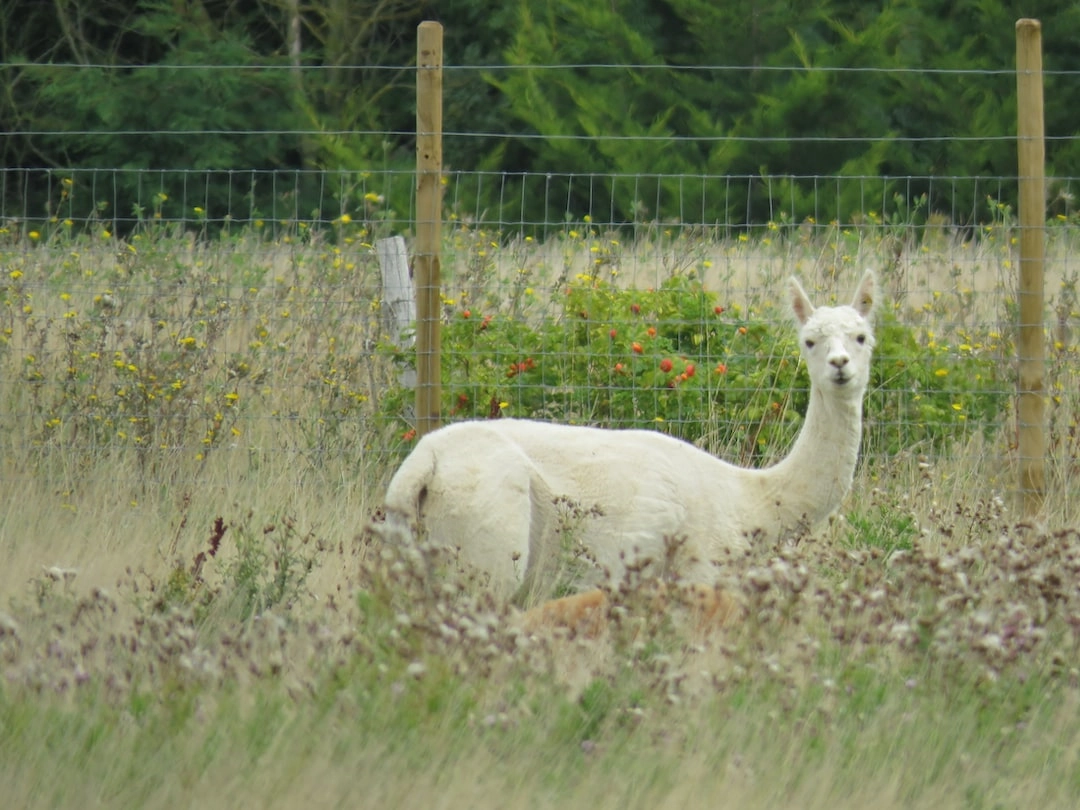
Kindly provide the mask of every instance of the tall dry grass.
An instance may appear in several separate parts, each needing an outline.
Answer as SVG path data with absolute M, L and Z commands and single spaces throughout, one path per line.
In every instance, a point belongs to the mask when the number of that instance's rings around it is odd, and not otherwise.
M 372 350 L 382 333 L 374 261 L 361 243 L 270 244 L 247 236 L 208 245 L 178 240 L 4 246 L 0 362 L 0 768 L 5 805 L 22 807 L 329 806 L 668 807 L 719 803 L 750 807 L 1072 807 L 1077 804 L 1080 566 L 1072 476 L 1075 411 L 1071 236 L 1063 231 L 1051 247 L 1050 309 L 1061 331 L 1050 335 L 1056 442 L 1045 525 L 1023 525 L 1012 508 L 1008 425 L 938 456 L 919 451 L 862 464 L 853 492 L 835 519 L 804 538 L 728 561 L 726 582 L 750 608 L 746 624 L 701 638 L 671 615 L 656 615 L 633 579 L 614 594 L 611 631 L 597 640 L 521 631 L 514 607 L 493 602 L 450 558 L 403 556 L 360 536 L 402 444 L 373 420 L 381 390 L 397 374 L 391 359 Z M 648 286 L 667 273 L 695 271 L 731 304 L 765 316 L 784 277 L 795 271 L 821 292 L 843 294 L 859 268 L 878 265 L 899 317 L 943 338 L 975 324 L 1007 329 L 1012 256 L 1007 229 L 975 242 L 945 232 L 897 247 L 893 232 L 837 229 L 749 243 L 650 232 L 631 242 L 585 230 L 540 246 L 464 228 L 448 237 L 446 297 L 477 300 L 530 290 L 539 314 L 559 277 L 606 272 L 620 283 Z

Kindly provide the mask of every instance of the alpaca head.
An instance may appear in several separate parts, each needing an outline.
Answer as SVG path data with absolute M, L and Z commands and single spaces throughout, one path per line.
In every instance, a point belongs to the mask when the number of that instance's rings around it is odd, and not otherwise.
M 808 368 L 812 384 L 830 397 L 861 399 L 869 382 L 871 353 L 874 345 L 873 320 L 876 286 L 874 274 L 868 270 L 864 275 L 850 305 L 814 307 L 798 281 L 791 278 L 792 308 L 799 326 L 800 349 Z

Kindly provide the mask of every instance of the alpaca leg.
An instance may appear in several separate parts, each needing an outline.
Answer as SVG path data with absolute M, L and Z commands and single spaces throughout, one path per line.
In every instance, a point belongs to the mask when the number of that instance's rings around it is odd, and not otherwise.
M 508 496 L 504 504 L 487 512 L 480 521 L 472 515 L 462 515 L 460 520 L 457 513 L 440 528 L 444 546 L 458 549 L 461 562 L 488 576 L 488 586 L 503 597 L 509 597 L 521 586 L 530 562 L 529 538 L 530 534 L 529 515 L 526 498 Z
M 470 458 L 467 463 L 444 463 L 429 488 L 423 511 L 423 520 L 429 539 L 435 546 L 456 550 L 461 563 L 487 577 L 486 585 L 502 597 L 509 597 L 521 586 L 530 563 L 531 508 L 529 471 L 518 464 L 494 464 L 492 468 Z

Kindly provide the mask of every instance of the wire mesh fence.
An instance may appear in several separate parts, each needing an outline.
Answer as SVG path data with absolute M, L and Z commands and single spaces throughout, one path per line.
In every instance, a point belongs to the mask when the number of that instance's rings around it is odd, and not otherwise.
M 881 290 L 874 378 L 867 400 L 863 462 L 872 475 L 893 465 L 956 463 L 958 486 L 988 495 L 1009 490 L 1015 472 L 1015 176 L 756 175 L 571 172 L 504 172 L 450 168 L 444 173 L 443 316 L 443 412 L 446 420 L 511 416 L 668 431 L 745 465 L 769 464 L 786 452 L 805 412 L 808 384 L 787 310 L 787 278 L 795 274 L 820 303 L 846 301 L 864 267 L 877 269 Z M 120 487 L 134 491 L 215 476 L 243 476 L 276 464 L 300 482 L 313 476 L 342 482 L 384 473 L 412 445 L 411 391 L 402 379 L 410 354 L 386 319 L 376 245 L 381 238 L 413 235 L 415 180 L 411 170 L 372 167 L 355 170 L 4 169 L 0 213 L 0 377 L 5 482 L 48 473 L 70 488 L 104 462 Z M 1047 234 L 1049 440 L 1056 486 L 1067 498 L 1076 444 L 1077 221 L 1070 190 L 1076 179 L 1056 177 Z M 624 135 L 595 136 L 614 150 Z

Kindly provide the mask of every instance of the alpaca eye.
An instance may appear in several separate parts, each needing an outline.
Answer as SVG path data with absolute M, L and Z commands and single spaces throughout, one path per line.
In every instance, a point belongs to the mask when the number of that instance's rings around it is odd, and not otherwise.
M 860 345 L 865 344 L 866 339 L 866 335 L 864 334 L 859 334 L 856 339 L 857 341 Z
M 807 349 L 813 349 L 815 345 L 815 341 L 814 341 L 810 339 L 806 339 L 805 341 L 805 345 Z

